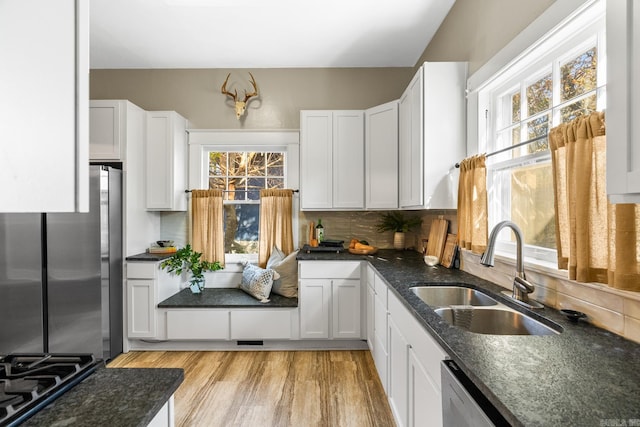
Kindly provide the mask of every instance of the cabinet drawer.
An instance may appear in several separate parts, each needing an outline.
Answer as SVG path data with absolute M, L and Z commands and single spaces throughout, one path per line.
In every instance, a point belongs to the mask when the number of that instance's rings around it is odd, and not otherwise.
M 281 310 L 269 309 L 265 310 L 253 309 L 251 310 L 235 310 L 231 312 L 231 339 L 291 339 L 291 310 Z
M 229 339 L 229 310 L 223 310 L 217 311 L 200 309 L 201 310 L 169 310 L 166 314 L 167 338 L 179 340 Z
M 304 279 L 311 278 L 325 279 L 329 278 L 358 279 L 360 278 L 361 263 L 354 261 L 308 261 L 299 263 L 299 277 Z
M 159 267 L 157 262 L 128 262 L 127 265 L 127 279 L 156 279 Z

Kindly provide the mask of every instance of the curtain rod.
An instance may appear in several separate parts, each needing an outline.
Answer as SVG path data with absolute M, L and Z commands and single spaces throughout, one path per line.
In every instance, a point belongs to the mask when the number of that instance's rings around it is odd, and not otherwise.
M 486 157 L 488 157 L 502 153 L 531 143 L 548 137 L 548 134 L 544 134 L 546 135 L 539 136 L 523 142 L 498 150 L 494 151 L 494 152 L 486 154 Z M 460 163 L 456 163 L 454 167 L 458 168 L 460 167 Z
M 253 191 L 260 191 L 258 190 L 220 190 L 223 192 L 236 192 Z M 191 190 L 188 189 L 183 191 L 186 193 L 190 193 L 195 190 Z M 296 189 L 293 190 L 290 190 L 294 193 L 298 193 L 300 191 Z

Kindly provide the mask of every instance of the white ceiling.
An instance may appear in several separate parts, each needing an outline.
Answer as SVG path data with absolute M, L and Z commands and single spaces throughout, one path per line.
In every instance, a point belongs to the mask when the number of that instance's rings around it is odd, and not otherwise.
M 244 68 L 361 67 L 414 66 L 456 0 L 90 0 L 90 42 L 91 68 Z

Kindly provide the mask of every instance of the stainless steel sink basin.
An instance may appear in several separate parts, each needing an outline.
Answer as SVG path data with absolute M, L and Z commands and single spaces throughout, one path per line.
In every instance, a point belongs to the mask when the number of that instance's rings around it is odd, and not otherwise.
M 524 314 L 506 307 L 494 308 L 450 307 L 435 308 L 435 312 L 447 322 L 452 325 L 474 333 L 500 335 L 550 335 L 559 334 L 562 330 L 561 326 L 557 326 L 558 330 L 544 324 Z
M 496 301 L 487 295 L 477 290 L 465 287 L 455 286 L 416 286 L 409 289 L 430 307 L 442 307 L 456 305 L 479 306 L 492 306 L 497 305 Z

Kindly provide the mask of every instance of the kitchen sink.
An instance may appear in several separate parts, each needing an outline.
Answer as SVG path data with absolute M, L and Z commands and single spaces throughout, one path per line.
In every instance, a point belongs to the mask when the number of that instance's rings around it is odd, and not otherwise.
M 436 286 L 414 286 L 409 289 L 435 311 L 444 320 L 451 325 L 474 333 L 496 335 L 552 335 L 561 333 L 563 328 L 558 325 L 552 327 L 506 305 L 479 290 L 464 286 L 448 285 L 438 285 Z
M 563 330 L 559 325 L 557 330 L 522 313 L 511 309 L 505 306 L 494 308 L 454 307 L 446 307 L 436 308 L 435 312 L 451 325 L 472 332 L 482 334 L 505 335 L 553 335 L 558 334 Z
M 475 306 L 494 306 L 498 304 L 494 299 L 478 290 L 466 287 L 454 286 L 414 286 L 409 289 L 430 307 L 440 307 L 456 305 Z

